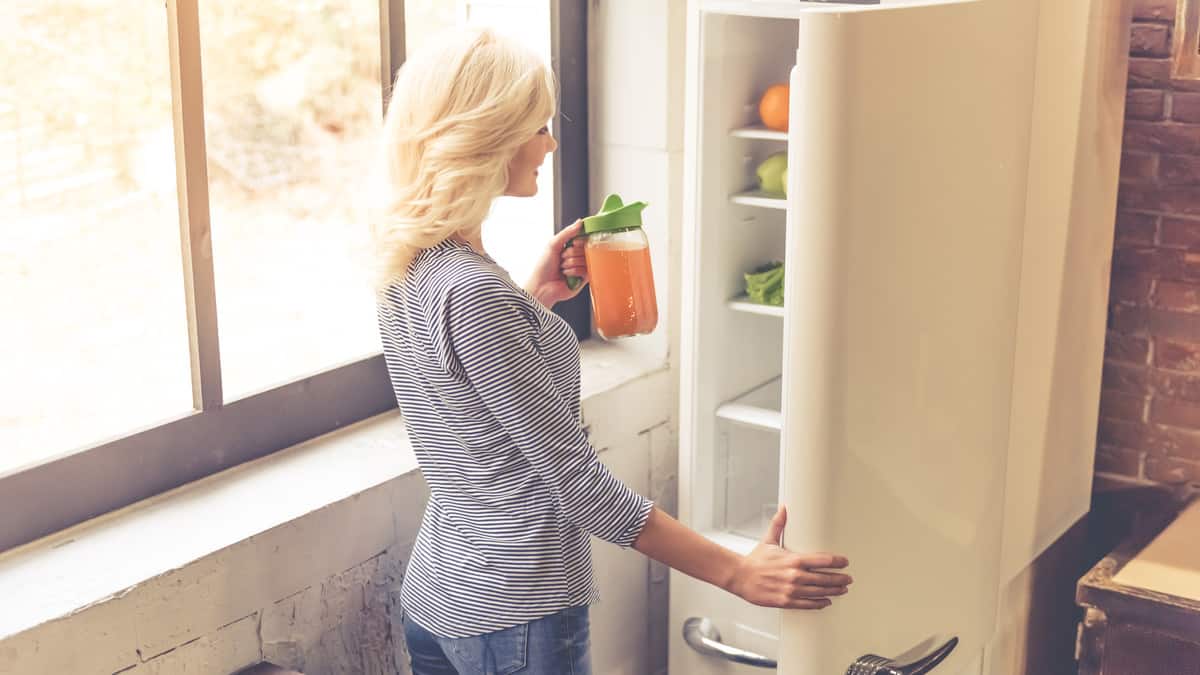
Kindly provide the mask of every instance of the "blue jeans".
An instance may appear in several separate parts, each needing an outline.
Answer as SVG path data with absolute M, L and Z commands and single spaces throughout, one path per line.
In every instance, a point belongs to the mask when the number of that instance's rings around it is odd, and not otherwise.
M 528 623 L 482 635 L 456 639 L 438 637 L 418 625 L 405 612 L 403 626 L 414 675 L 591 675 L 589 647 L 589 617 L 587 606 L 570 608 Z

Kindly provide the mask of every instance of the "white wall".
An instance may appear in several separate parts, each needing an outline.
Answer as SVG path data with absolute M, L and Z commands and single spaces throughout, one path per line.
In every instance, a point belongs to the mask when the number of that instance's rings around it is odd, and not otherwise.
M 652 496 L 664 510 L 677 515 L 677 464 L 678 353 L 680 316 L 680 237 L 682 218 L 684 64 L 686 23 L 686 0 L 607 0 L 589 3 L 589 131 L 590 199 L 593 212 L 598 209 L 608 193 L 619 193 L 623 199 L 650 202 L 644 213 L 644 227 L 650 240 L 660 319 L 659 329 L 652 335 L 626 341 L 628 346 L 653 362 L 666 361 L 670 364 L 670 424 L 657 433 L 671 439 L 652 444 L 669 450 L 653 453 Z M 647 668 L 619 672 L 666 675 L 668 634 L 677 628 L 669 625 L 668 567 L 652 562 L 648 602 Z
M 590 192 L 592 211 L 598 210 L 607 193 L 619 193 L 624 199 L 650 202 L 643 215 L 645 229 L 650 239 L 661 323 L 655 334 L 630 341 L 641 353 L 665 360 L 677 353 L 679 314 L 679 269 L 682 190 L 685 0 L 607 0 L 589 4 L 589 126 Z

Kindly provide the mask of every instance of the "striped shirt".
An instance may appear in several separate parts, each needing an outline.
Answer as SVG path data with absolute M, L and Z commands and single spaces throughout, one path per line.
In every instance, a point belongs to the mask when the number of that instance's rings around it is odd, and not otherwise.
M 534 620 L 569 607 L 591 604 L 598 598 L 591 566 L 589 534 L 627 548 L 633 544 L 648 518 L 652 503 L 629 489 L 601 464 L 581 425 L 579 347 L 570 327 L 517 286 L 500 266 L 465 243 L 448 240 L 417 255 L 404 283 L 391 286 L 377 308 L 388 371 L 419 463 L 431 494 L 403 583 L 401 601 L 413 621 L 437 635 L 452 638 L 480 635 Z

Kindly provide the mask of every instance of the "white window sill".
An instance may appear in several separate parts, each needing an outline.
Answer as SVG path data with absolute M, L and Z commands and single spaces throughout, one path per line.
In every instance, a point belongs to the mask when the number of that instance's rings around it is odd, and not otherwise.
M 0 598 L 4 598 L 4 611 L 0 613 L 0 640 L 124 594 L 140 584 L 250 538 L 416 471 L 417 465 L 398 413 L 393 411 L 171 491 L 0 555 Z M 621 396 L 602 396 L 659 372 L 666 379 L 666 363 L 653 361 L 622 345 L 591 340 L 584 344 L 583 396 L 586 419 L 593 408 L 603 416 L 619 402 Z

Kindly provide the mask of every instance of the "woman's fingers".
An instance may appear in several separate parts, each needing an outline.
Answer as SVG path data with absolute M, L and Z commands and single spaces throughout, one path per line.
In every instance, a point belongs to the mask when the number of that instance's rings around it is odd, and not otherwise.
M 847 586 L 853 583 L 853 579 L 848 575 L 833 573 L 825 573 L 819 572 L 805 571 L 797 575 L 797 580 L 802 583 L 808 585 L 831 587 L 842 587 Z
M 848 559 L 844 556 L 826 553 L 816 553 L 814 554 L 804 554 L 798 556 L 798 565 L 804 568 L 812 570 L 823 569 L 838 569 L 848 567 Z
M 845 556 L 827 553 L 794 554 L 769 541 L 763 541 L 744 560 L 734 585 L 737 594 L 752 603 L 770 607 L 809 609 L 820 609 L 830 605 L 833 598 L 846 595 L 853 580 L 849 575 L 835 571 L 849 565 Z M 778 517 L 782 526 L 782 511 Z M 768 532 L 768 539 L 775 538 Z
M 584 242 L 578 240 L 574 245 L 565 249 L 562 254 L 560 268 L 564 276 L 569 277 L 577 277 L 587 281 L 588 277 L 586 258 L 583 249 Z
M 564 248 L 571 239 L 582 234 L 582 220 L 578 220 L 563 229 L 554 236 L 550 245 L 557 249 Z M 575 242 L 576 245 L 581 242 Z
M 811 598 L 816 599 L 844 595 L 849 591 L 846 587 L 831 587 L 806 585 L 793 587 L 789 595 L 793 599 Z
M 828 599 L 799 599 L 790 601 L 785 607 L 791 609 L 816 610 L 823 609 L 830 606 L 833 603 Z

